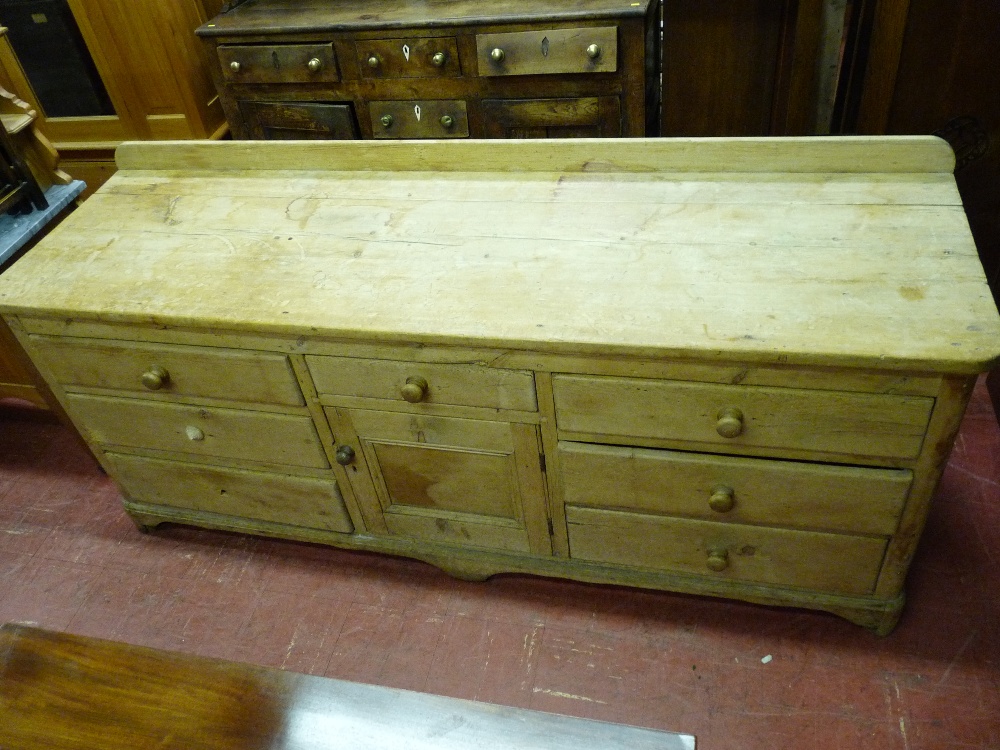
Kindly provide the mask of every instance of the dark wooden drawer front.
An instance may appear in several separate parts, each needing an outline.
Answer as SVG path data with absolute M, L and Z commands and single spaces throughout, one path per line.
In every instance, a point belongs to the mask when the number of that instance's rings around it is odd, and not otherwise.
M 337 82 L 339 78 L 333 44 L 313 44 L 291 45 L 225 45 L 217 48 L 223 75 L 226 80 L 236 83 L 292 83 Z
M 430 101 L 388 101 L 372 102 L 369 107 L 374 138 L 378 139 L 429 138 L 460 138 L 469 136 L 469 129 L 466 105 L 464 101 L 455 100 Z
M 285 102 L 263 102 L 241 101 L 239 105 L 251 137 L 263 140 L 349 140 L 359 137 L 351 104 L 328 104 Z
M 607 137 L 617 137 L 621 135 L 621 114 L 620 101 L 616 96 L 564 98 L 483 100 L 481 104 L 485 135 L 492 138 Z
M 479 76 L 497 76 L 584 73 L 614 73 L 617 69 L 617 29 L 613 27 L 569 28 L 476 35 Z
M 409 78 L 458 77 L 462 73 L 456 40 L 452 37 L 434 38 L 406 38 L 358 41 L 356 45 L 359 69 L 364 78 Z

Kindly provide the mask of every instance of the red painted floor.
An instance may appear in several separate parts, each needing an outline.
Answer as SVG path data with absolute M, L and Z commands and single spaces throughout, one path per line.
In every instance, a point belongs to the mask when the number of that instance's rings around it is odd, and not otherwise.
M 833 616 L 661 593 L 517 576 L 498 576 L 485 583 L 460 582 L 423 563 L 294 543 L 175 527 L 140 535 L 121 509 L 119 495 L 67 429 L 18 410 L 0 410 L 0 621 L 28 622 L 53 629 L 383 685 L 696 734 L 700 750 L 867 748 L 910 750 L 1000 749 L 1000 432 L 984 389 L 977 389 L 941 487 L 909 581 L 909 605 L 897 630 L 884 640 Z

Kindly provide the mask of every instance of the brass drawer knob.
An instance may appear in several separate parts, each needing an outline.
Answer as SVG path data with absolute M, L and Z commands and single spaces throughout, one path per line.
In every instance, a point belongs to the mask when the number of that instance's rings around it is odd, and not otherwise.
M 720 513 L 726 513 L 730 511 L 734 508 L 735 504 L 734 490 L 726 486 L 719 486 L 714 489 L 709 499 L 709 507 L 714 511 Z
M 307 66 L 308 70 L 312 72 L 316 72 L 320 71 L 323 67 L 323 63 L 321 59 L 314 57 L 308 61 Z
M 168 371 L 164 368 L 158 365 L 154 365 L 141 375 L 141 381 L 143 385 L 150 390 L 159 390 L 168 384 L 170 379 Z
M 728 550 L 724 548 L 714 548 L 709 550 L 706 564 L 709 569 L 716 572 L 720 572 L 724 570 L 728 567 Z
M 726 438 L 734 438 L 742 434 L 744 427 L 744 415 L 740 409 L 730 407 L 720 411 L 717 418 L 716 430 L 719 435 Z
M 449 115 L 445 115 L 440 118 L 441 125 L 445 128 L 450 129 L 454 124 L 454 119 Z
M 434 66 L 439 67 L 443 67 L 447 59 L 446 53 L 442 52 L 437 52 L 432 56 L 431 61 Z
M 426 397 L 428 389 L 428 383 L 423 377 L 408 377 L 404 385 L 401 389 L 401 394 L 404 400 L 411 403 L 419 403 Z
M 232 61 L 229 65 L 230 70 L 234 73 L 239 73 L 241 69 L 241 63 L 237 61 Z
M 596 44 L 590 44 L 586 49 L 586 54 L 591 60 L 595 60 L 601 56 L 602 50 L 600 46 Z
M 501 63 L 505 58 L 505 53 L 503 49 L 499 48 L 495 48 L 490 52 L 490 57 L 494 63 Z
M 185 433 L 189 440 L 194 441 L 203 441 L 205 437 L 204 432 L 199 427 L 191 425 L 185 426 Z
M 335 459 L 337 463 L 343 466 L 348 466 L 355 460 L 355 451 L 348 445 L 342 445 L 337 450 L 335 454 Z
M 380 122 L 384 128 L 390 128 L 394 121 L 392 115 L 386 114 L 380 118 Z
M 380 60 L 377 55 L 372 55 L 367 58 L 367 63 L 370 68 L 378 68 L 380 64 Z

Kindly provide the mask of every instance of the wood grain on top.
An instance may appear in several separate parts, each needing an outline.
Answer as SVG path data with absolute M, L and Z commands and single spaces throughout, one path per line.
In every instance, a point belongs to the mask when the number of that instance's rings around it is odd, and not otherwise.
M 36 315 L 252 332 L 268 331 L 390 342 L 476 345 L 546 352 L 672 357 L 973 373 L 990 367 L 1000 355 L 1000 322 L 949 170 L 951 151 L 936 138 L 780 141 L 613 140 L 566 144 L 496 141 L 461 145 L 390 143 L 131 145 L 121 150 L 123 171 L 0 280 L 0 310 Z M 601 171 L 584 171 L 577 158 L 583 153 Z M 562 170 L 522 171 L 517 165 L 529 163 Z M 792 156 L 806 166 L 795 172 Z M 913 171 L 922 159 L 929 171 Z

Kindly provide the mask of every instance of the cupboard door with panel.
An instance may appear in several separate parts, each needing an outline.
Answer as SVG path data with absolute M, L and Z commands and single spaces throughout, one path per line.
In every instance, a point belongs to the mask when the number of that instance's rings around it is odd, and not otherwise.
M 355 493 L 379 514 L 385 531 L 393 536 L 479 548 L 546 555 L 551 553 L 545 509 L 545 495 L 537 427 L 532 425 L 399 412 L 327 407 L 326 411 L 338 440 L 337 461 L 346 468 Z

